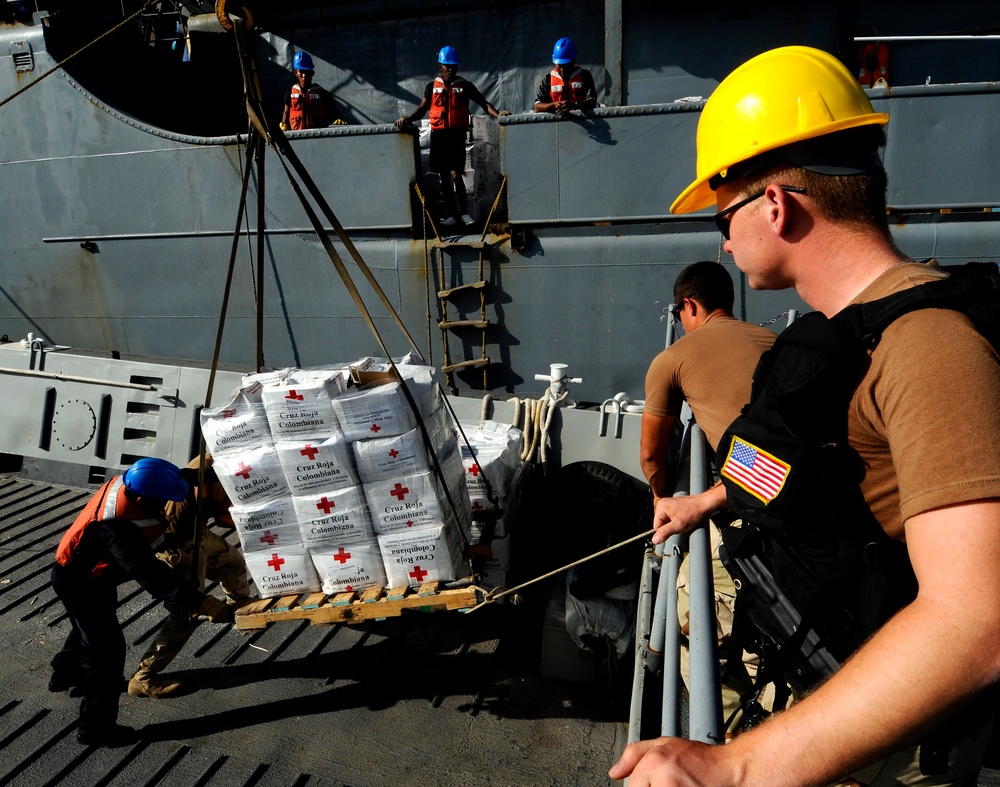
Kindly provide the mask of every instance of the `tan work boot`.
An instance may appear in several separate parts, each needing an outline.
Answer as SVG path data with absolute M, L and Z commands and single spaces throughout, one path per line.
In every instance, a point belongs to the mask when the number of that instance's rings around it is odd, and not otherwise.
M 128 694 L 132 696 L 153 698 L 157 699 L 169 696 L 177 692 L 183 685 L 181 681 L 161 678 L 157 676 L 151 676 L 145 679 L 141 679 L 137 676 L 133 676 L 130 680 L 128 686 Z

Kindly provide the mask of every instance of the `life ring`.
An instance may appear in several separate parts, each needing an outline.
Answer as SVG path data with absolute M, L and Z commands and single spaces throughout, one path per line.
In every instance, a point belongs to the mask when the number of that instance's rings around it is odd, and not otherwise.
M 234 26 L 226 10 L 228 4 L 228 0 L 217 0 L 216 5 L 216 14 L 219 21 L 222 26 L 228 33 L 234 31 Z M 244 20 L 244 30 L 249 31 L 253 28 L 254 22 L 251 12 L 244 6 L 240 6 Z

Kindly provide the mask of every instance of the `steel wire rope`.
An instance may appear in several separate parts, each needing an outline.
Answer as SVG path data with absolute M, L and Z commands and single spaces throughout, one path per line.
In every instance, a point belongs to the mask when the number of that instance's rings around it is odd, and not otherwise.
M 0 101 L 0 108 L 4 105 L 36 85 L 44 79 L 62 68 L 70 61 L 85 51 L 138 17 L 160 0 L 148 0 L 145 4 L 136 12 L 90 42 L 57 63 L 53 67 L 22 87 L 6 98 Z
M 636 535 L 565 565 L 517 585 L 512 588 L 502 588 L 498 586 L 486 594 L 483 601 L 465 611 L 465 615 L 473 612 L 491 603 L 504 596 L 508 595 L 533 584 L 561 573 L 581 564 L 641 539 L 649 538 L 656 532 L 655 528 Z

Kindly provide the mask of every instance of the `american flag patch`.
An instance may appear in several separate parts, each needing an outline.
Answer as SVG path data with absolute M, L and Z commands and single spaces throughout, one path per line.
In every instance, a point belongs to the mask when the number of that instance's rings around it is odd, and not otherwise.
M 765 503 L 772 501 L 780 492 L 791 468 L 789 464 L 735 436 L 730 451 L 720 471 L 722 476 L 729 479 Z

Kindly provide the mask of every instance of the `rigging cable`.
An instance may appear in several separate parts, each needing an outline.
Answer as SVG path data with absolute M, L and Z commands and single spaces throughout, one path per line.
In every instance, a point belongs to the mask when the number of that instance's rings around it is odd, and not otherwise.
M 4 99 L 0 101 L 0 107 L 9 102 L 55 72 L 63 68 L 68 62 L 135 19 L 156 4 L 160 0 L 149 0 L 137 11 L 109 30 L 67 57 L 60 61 L 54 66 Z

